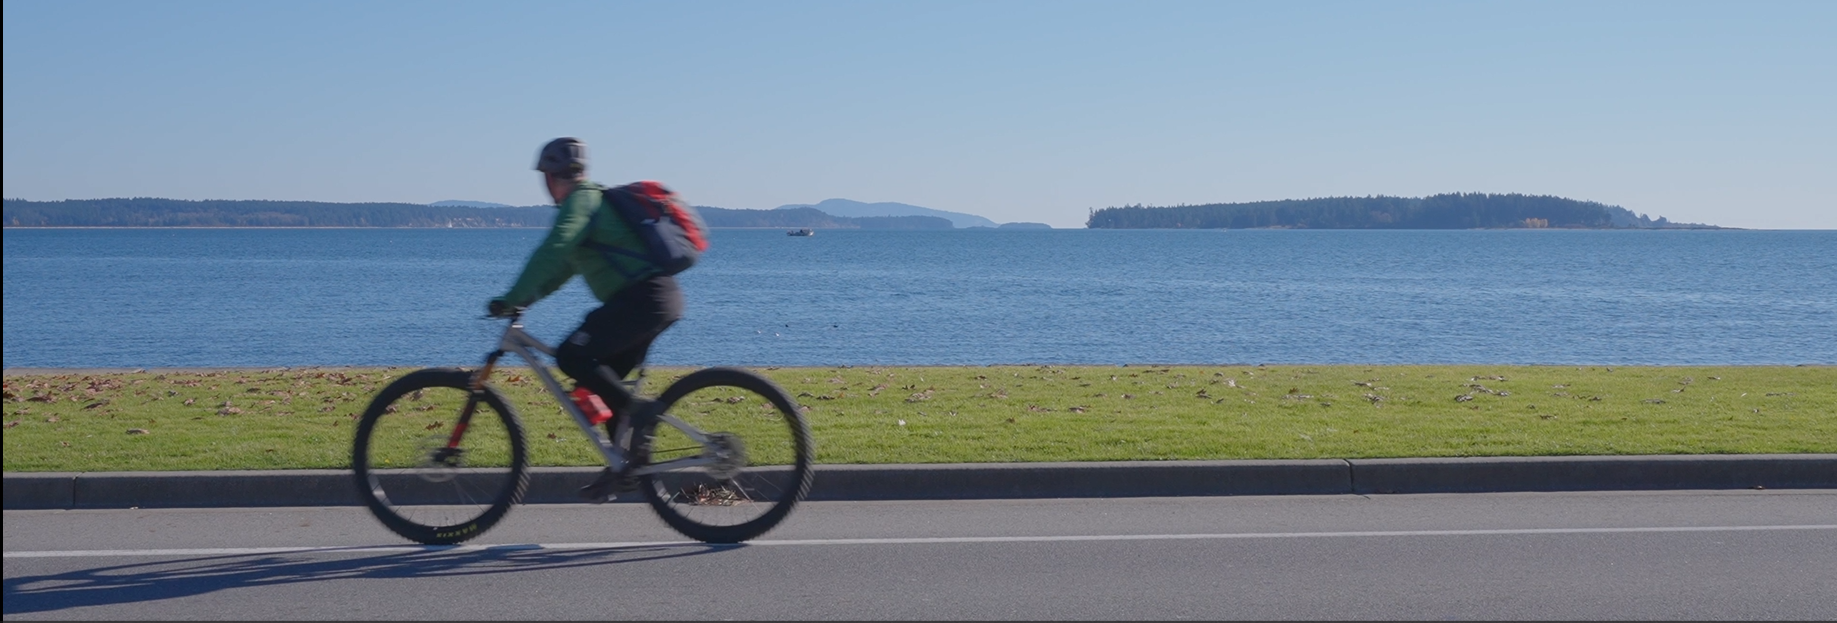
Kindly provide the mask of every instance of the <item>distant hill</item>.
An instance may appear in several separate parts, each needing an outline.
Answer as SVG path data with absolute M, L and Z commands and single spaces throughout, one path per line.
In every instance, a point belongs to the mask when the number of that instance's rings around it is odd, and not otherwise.
M 837 216 L 850 217 L 923 216 L 941 217 L 950 221 L 953 227 L 959 228 L 976 227 L 996 227 L 997 223 L 981 216 L 933 209 L 907 204 L 892 202 L 867 203 L 845 199 L 836 198 L 825 200 L 817 204 L 788 204 L 775 209 L 782 210 L 805 208 L 814 208 L 824 213 Z
M 245 200 L 181 200 L 154 198 L 121 198 L 111 199 L 48 201 L 5 200 L 3 222 L 9 227 L 547 227 L 553 222 L 554 206 L 508 206 L 478 202 L 445 201 L 427 205 L 402 203 L 345 203 Z M 746 210 L 697 207 L 708 227 L 767 227 L 853 229 L 952 229 L 951 221 L 934 215 L 844 217 L 827 214 L 811 208 L 784 210 Z
M 14 199 L 4 199 L 4 215 L 0 219 L 8 227 L 485 227 L 546 227 L 553 221 L 554 209 L 549 207 L 465 207 L 394 203 L 346 203 L 246 200 L 182 200 L 155 198 L 117 198 L 39 202 Z
M 708 206 L 695 206 L 705 224 L 712 228 L 756 228 L 760 227 L 830 229 L 952 229 L 952 221 L 936 216 L 911 215 L 899 216 L 870 216 L 850 217 L 833 215 L 811 207 L 781 208 L 768 210 L 752 209 L 733 209 Z
M 1654 220 L 1621 207 L 1551 196 L 1508 194 L 1456 193 L 1417 198 L 1379 196 L 1330 198 L 1155 207 L 1136 205 L 1092 210 L 1086 224 L 1093 229 L 1250 228 L 1381 229 L 1566 228 L 1611 229 L 1721 229 L 1711 225 L 1669 222 L 1664 216 Z

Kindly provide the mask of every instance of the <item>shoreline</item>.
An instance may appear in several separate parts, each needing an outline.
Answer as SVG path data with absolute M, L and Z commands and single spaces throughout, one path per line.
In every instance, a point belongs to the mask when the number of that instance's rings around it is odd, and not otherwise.
M 693 365 L 650 364 L 650 369 L 696 369 L 708 367 L 735 367 L 773 370 L 792 369 L 908 368 L 915 369 L 1028 367 L 1063 368 L 1197 368 L 1318 367 L 1352 367 L 1375 368 L 1486 366 L 1535 368 L 1591 368 L 1660 369 L 1693 368 L 1818 368 L 1837 367 L 1837 363 L 1691 364 L 1548 363 L 1544 364 L 1498 363 L 1401 363 L 1397 364 L 1264 362 L 1260 363 L 1157 363 L 1085 364 L 1014 362 L 983 364 L 848 364 L 826 365 L 759 365 L 741 364 Z M 7 367 L 0 371 L 0 377 L 69 375 L 203 373 L 226 372 L 266 372 L 421 369 L 426 368 L 476 368 L 478 363 L 465 364 L 247 366 L 103 367 L 69 368 L 43 367 Z M 522 363 L 508 367 L 528 367 Z
M 834 227 L 812 228 L 833 231 L 1061 231 L 1410 231 L 1414 232 L 1427 231 L 1741 231 L 1764 232 L 1837 232 L 1836 228 L 1775 229 L 1720 226 L 1706 227 L 1620 228 L 1555 227 L 1537 228 L 1509 227 L 1461 228 L 1313 228 L 1280 226 L 1239 228 L 1157 228 L 1085 227 L 1016 228 L 982 227 L 923 229 L 877 229 L 854 227 Z M 57 226 L 5 225 L 0 230 L 111 230 L 120 229 L 187 230 L 272 229 L 295 230 L 354 230 L 393 229 L 432 230 L 448 229 L 469 230 L 494 229 L 547 229 L 549 225 L 507 226 L 323 226 L 301 225 L 201 226 L 163 225 L 61 225 Z M 795 226 L 711 227 L 710 230 L 783 230 Z

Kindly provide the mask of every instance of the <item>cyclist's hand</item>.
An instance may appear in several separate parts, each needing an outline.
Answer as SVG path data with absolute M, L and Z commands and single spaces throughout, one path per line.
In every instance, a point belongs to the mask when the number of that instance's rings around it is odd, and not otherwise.
M 503 299 L 492 299 L 487 306 L 487 315 L 494 318 L 502 318 L 511 316 L 517 311 L 516 307 L 508 305 Z

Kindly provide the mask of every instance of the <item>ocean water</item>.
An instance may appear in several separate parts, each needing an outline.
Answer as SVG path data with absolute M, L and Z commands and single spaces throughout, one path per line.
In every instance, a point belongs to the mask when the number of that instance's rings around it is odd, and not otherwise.
M 819 366 L 826 365 L 1445 363 L 1636 365 L 1837 363 L 1837 231 L 1627 231 L 1509 230 L 1418 231 L 1276 230 L 821 231 L 807 238 L 766 230 L 715 230 L 704 261 L 680 277 L 687 296 L 687 317 L 656 343 L 650 362 L 665 365 Z M 494 346 L 503 322 L 481 318 L 486 300 L 506 290 L 544 230 L 529 229 L 6 229 L 4 236 L 4 359 L 6 368 L 122 368 L 475 364 Z M 595 303 L 578 280 L 535 306 L 525 320 L 532 334 L 553 341 L 565 335 Z

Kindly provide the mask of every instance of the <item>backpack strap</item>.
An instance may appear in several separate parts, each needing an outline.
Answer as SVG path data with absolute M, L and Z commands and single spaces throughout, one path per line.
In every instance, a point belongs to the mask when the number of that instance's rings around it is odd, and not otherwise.
M 635 280 L 653 271 L 649 269 L 639 269 L 631 272 L 621 268 L 621 262 L 617 261 L 620 256 L 639 260 L 648 265 L 652 262 L 647 254 L 592 240 L 593 233 L 597 231 L 598 220 L 612 209 L 607 203 L 611 200 L 612 188 L 604 189 L 602 205 L 595 209 L 586 226 L 586 233 L 580 243 L 583 246 L 599 252 L 611 268 L 628 280 Z

